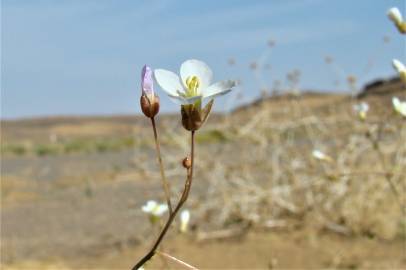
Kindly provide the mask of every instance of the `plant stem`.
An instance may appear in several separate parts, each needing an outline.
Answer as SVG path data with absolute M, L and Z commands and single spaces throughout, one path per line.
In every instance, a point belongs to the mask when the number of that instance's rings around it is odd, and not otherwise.
M 188 268 L 188 269 L 197 270 L 197 268 L 185 262 L 170 255 L 161 251 L 157 251 L 156 253 L 163 256 L 163 257 L 168 258 L 179 264 L 184 266 Z
M 180 209 L 186 201 L 188 197 L 192 183 L 193 176 L 194 160 L 194 149 L 195 139 L 194 135 L 195 131 L 191 131 L 191 167 L 188 171 L 187 178 L 185 184 L 184 189 L 177 205 L 172 213 L 170 213 L 169 217 L 165 225 L 154 244 L 150 250 L 131 270 L 137 270 L 142 266 L 155 255 L 156 251 L 166 234 L 168 230 L 176 216 L 176 215 Z
M 403 215 L 406 215 L 406 211 L 403 205 L 402 199 L 401 196 L 392 180 L 393 174 L 388 172 L 387 167 L 387 162 L 386 162 L 384 154 L 379 143 L 379 138 L 375 140 L 374 141 L 372 138 L 370 139 L 372 144 L 375 148 L 378 154 L 378 157 L 380 161 L 384 171 L 387 173 L 384 175 L 386 180 L 389 185 L 392 192 L 393 193 L 396 200 Z M 379 133 L 381 132 L 382 128 L 380 125 L 379 129 Z
M 163 165 L 161 153 L 160 149 L 160 145 L 154 117 L 151 117 L 151 121 L 153 129 L 156 149 L 158 161 L 160 167 L 160 171 L 162 183 L 162 185 L 164 189 L 166 199 L 170 215 L 172 212 L 172 206 L 171 202 L 170 197 L 169 185 L 166 179 L 164 170 Z

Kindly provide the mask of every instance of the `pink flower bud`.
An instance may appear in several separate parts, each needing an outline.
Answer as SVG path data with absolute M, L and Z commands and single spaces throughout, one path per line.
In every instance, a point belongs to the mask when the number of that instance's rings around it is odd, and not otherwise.
M 160 105 L 159 102 L 159 98 L 154 92 L 153 87 L 153 83 L 152 72 L 151 68 L 146 65 L 142 68 L 141 81 L 142 94 L 140 100 L 141 109 L 145 116 L 152 118 L 159 112 Z

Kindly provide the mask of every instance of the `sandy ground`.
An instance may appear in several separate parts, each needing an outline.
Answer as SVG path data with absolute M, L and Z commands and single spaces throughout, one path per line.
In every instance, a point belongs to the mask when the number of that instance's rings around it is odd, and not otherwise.
M 322 233 L 309 229 L 300 229 L 302 230 L 287 231 L 250 232 L 243 236 L 232 239 L 197 242 L 192 235 L 183 235 L 176 237 L 172 237 L 163 244 L 163 251 L 199 269 L 335 269 L 404 269 L 406 265 L 405 247 L 403 241 L 386 242 L 360 237 L 345 237 L 329 233 Z M 8 267 L 22 268 L 53 267 L 69 269 L 129 269 L 143 254 L 148 247 L 146 243 L 130 247 L 118 244 L 109 248 L 92 253 L 91 249 L 81 255 L 68 258 L 49 258 L 39 263 L 34 261 L 21 262 Z M 176 263 L 157 254 L 144 268 L 149 269 L 188 269 Z
M 18 175 L 21 179 L 28 167 L 30 172 L 37 176 L 42 164 L 49 164 L 56 173 L 39 174 L 37 184 L 29 189 L 35 196 L 26 200 L 17 199 L 4 202 L 2 209 L 2 265 L 21 269 L 41 269 L 45 267 L 79 269 L 128 269 L 146 250 L 156 234 L 157 230 L 151 230 L 146 216 L 139 210 L 145 199 L 160 191 L 160 186 L 143 178 L 129 165 L 114 174 L 102 174 L 106 180 L 92 183 L 90 191 L 86 185 L 73 184 L 65 186 L 41 185 L 47 181 L 58 181 L 53 177 L 64 178 L 62 171 L 57 169 L 67 166 L 75 167 L 76 162 L 82 166 L 89 175 L 98 171 L 111 160 L 127 160 L 132 154 L 126 151 L 118 153 L 106 153 L 97 157 L 95 168 L 87 167 L 86 162 L 93 163 L 92 155 L 79 157 L 75 156 L 52 158 L 46 157 L 36 158 L 32 161 L 24 159 L 6 160 L 1 164 L 8 175 L 3 175 L 3 180 L 11 175 Z M 279 269 L 292 268 L 299 269 L 339 268 L 354 269 L 360 268 L 391 269 L 406 267 L 406 259 L 404 239 L 387 241 L 361 236 L 344 236 L 301 225 L 295 229 L 265 231 L 254 229 L 231 238 L 207 241 L 196 241 L 200 228 L 185 235 L 178 235 L 175 227 L 164 244 L 164 251 L 201 269 L 233 269 L 237 268 L 252 269 Z M 159 256 L 157 256 L 147 265 L 147 269 L 168 267 Z M 168 261 L 170 268 L 176 269 L 181 266 Z M 75 173 L 80 174 L 80 165 Z

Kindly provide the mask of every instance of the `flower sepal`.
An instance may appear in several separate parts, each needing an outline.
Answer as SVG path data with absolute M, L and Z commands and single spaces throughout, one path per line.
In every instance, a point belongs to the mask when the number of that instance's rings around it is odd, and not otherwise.
M 159 97 L 156 95 L 154 95 L 150 97 L 147 95 L 143 94 L 140 98 L 140 104 L 142 111 L 146 117 L 152 118 L 156 116 L 158 114 L 160 107 Z
M 159 216 L 153 215 L 149 215 L 149 220 L 151 224 L 156 224 L 160 221 L 161 217 Z
M 196 103 L 192 104 L 182 105 L 181 108 L 182 124 L 185 129 L 189 131 L 195 131 L 197 130 L 204 124 L 208 117 L 211 111 L 212 106 L 214 102 L 214 99 L 211 99 L 202 110 L 200 102 L 202 101 L 197 101 Z
M 404 22 L 401 22 L 396 24 L 398 31 L 402 34 L 406 34 L 406 22 L 402 21 Z

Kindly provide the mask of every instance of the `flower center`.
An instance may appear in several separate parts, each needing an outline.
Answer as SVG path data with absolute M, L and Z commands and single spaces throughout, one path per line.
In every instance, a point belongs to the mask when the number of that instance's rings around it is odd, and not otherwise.
M 186 96 L 189 97 L 197 96 L 198 95 L 198 91 L 197 89 L 199 88 L 200 82 L 197 76 L 191 76 L 186 79 L 187 92 L 186 90 Z

